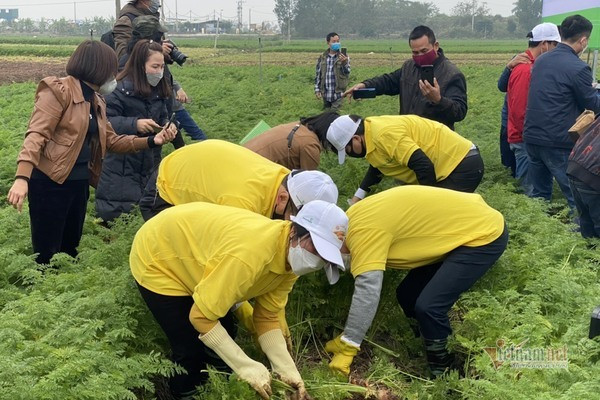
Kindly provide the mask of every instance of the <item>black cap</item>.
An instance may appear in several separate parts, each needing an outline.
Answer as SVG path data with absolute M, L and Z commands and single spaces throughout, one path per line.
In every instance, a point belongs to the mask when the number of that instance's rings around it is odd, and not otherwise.
M 140 38 L 152 38 L 156 32 L 164 33 L 168 31 L 166 27 L 165 27 L 160 23 L 159 19 L 154 16 L 148 15 L 136 17 L 133 23 L 133 30 L 138 34 Z

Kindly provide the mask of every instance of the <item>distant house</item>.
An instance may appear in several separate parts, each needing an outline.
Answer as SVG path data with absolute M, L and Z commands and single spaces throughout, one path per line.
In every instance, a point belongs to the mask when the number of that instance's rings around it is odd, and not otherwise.
M 0 18 L 1 20 L 12 21 L 18 19 L 19 11 L 18 9 L 0 9 Z

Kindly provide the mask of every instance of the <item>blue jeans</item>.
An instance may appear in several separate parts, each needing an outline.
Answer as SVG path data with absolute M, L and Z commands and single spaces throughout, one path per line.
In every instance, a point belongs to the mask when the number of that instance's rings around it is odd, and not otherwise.
M 600 193 L 585 183 L 573 177 L 569 177 L 569 181 L 574 197 L 575 202 L 579 216 L 580 227 L 582 236 L 587 238 L 592 237 L 600 237 Z
M 186 134 L 194 140 L 203 140 L 207 139 L 206 135 L 201 128 L 200 129 L 186 109 L 182 108 L 181 110 L 175 111 L 177 120 L 179 123 L 179 128 L 185 130 Z
M 553 177 L 557 181 L 571 209 L 575 210 L 575 204 L 572 191 L 569 185 L 568 178 L 566 173 L 568 160 L 571 150 L 564 148 L 558 148 L 536 145 L 527 143 L 526 148 L 529 159 L 528 177 L 532 186 L 531 197 L 540 197 L 550 201 L 552 196 L 553 182 Z
M 526 195 L 531 195 L 532 189 L 528 176 L 529 158 L 525 145 L 522 141 L 521 143 L 510 143 L 510 148 L 514 154 L 515 158 L 516 165 L 515 172 L 515 178 L 520 181 L 522 187 Z

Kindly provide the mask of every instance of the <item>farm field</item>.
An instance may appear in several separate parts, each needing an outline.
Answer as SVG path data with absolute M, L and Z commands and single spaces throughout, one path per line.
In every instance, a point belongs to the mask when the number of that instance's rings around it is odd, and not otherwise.
M 300 278 L 292 292 L 287 312 L 294 343 L 294 356 L 311 395 L 317 400 L 371 399 L 600 399 L 600 341 L 587 339 L 591 310 L 600 303 L 600 255 L 597 242 L 584 241 L 568 222 L 566 203 L 560 196 L 549 204 L 524 197 L 499 161 L 498 137 L 503 96 L 495 86 L 506 61 L 525 46 L 521 41 L 441 41 L 447 56 L 464 72 L 468 83 L 469 113 L 455 129 L 480 147 L 487 170 L 478 191 L 487 202 L 504 214 L 511 233 L 507 252 L 473 289 L 462 296 L 451 313 L 454 332 L 450 345 L 464 363 L 464 378 L 455 373 L 438 380 L 428 380 L 422 340 L 415 338 L 395 299 L 395 287 L 404 276 L 403 272 L 387 271 L 378 315 L 354 363 L 350 381 L 330 373 L 323 345 L 343 328 L 351 298 L 352 276 L 343 276 L 335 286 L 329 286 L 319 273 Z M 177 368 L 167 360 L 167 343 L 139 295 L 129 271 L 128 258 L 130 244 L 143 219 L 138 213 L 123 217 L 109 230 L 95 220 L 92 192 L 78 259 L 59 254 L 54 259 L 55 268 L 40 271 L 32 258 L 27 210 L 20 214 L 6 204 L 6 194 L 13 180 L 16 159 L 33 105 L 36 81 L 49 74 L 64 74 L 64 63 L 81 38 L 0 38 L 0 169 L 0 399 L 166 399 L 164 380 Z M 261 119 L 272 125 L 319 113 L 321 104 L 313 95 L 314 63 L 324 46 L 317 40 L 282 41 L 265 39 L 263 54 L 258 54 L 258 39 L 219 38 L 219 48 L 214 51 L 212 39 L 174 38 L 182 51 L 191 57 L 183 67 L 172 66 L 173 74 L 193 100 L 186 107 L 209 137 L 237 142 Z M 410 55 L 405 40 L 345 40 L 351 60 L 351 83 L 394 70 Z M 526 350 L 563 349 L 568 355 L 568 368 L 523 368 L 494 364 L 489 354 L 498 354 L 512 346 Z M 340 167 L 334 154 L 326 154 L 320 167 L 332 176 L 340 191 L 339 206 L 345 209 L 367 166 L 364 160 L 351 159 Z M 209 381 L 198 399 L 258 399 L 248 385 L 211 370 Z M 341 112 L 365 116 L 398 113 L 398 97 L 383 97 L 344 104 Z M 249 336 L 240 330 L 238 341 L 249 355 L 265 362 Z M 275 382 L 273 399 L 286 399 L 284 383 Z M 385 179 L 380 189 L 395 185 Z M 163 149 L 165 154 L 173 150 L 170 144 Z

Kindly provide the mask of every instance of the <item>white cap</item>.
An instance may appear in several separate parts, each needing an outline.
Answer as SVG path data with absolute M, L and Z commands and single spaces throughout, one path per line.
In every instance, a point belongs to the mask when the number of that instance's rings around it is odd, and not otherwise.
M 361 121 L 354 122 L 348 115 L 343 115 L 334 120 L 329 127 L 326 134 L 326 138 L 338 151 L 338 158 L 339 164 L 343 164 L 346 156 L 345 148 L 356 132 Z
M 552 41 L 561 42 L 561 38 L 558 29 L 556 25 L 552 23 L 547 22 L 536 25 L 533 29 L 532 28 L 530 41 L 536 42 L 547 41 Z
M 289 175 L 287 183 L 288 192 L 296 208 L 299 208 L 310 201 L 317 200 L 322 200 L 331 203 L 337 203 L 338 199 L 338 191 L 337 187 L 330 176 L 320 171 L 301 171 L 295 170 Z
M 348 218 L 342 209 L 337 206 L 337 205 L 320 200 L 314 200 L 304 205 L 297 215 L 291 217 L 291 220 L 309 231 L 313 243 L 320 257 L 328 261 L 324 268 L 328 280 L 330 284 L 336 283 L 339 278 L 339 269 L 345 272 L 345 267 L 342 259 L 340 250 L 345 239 L 348 225 Z

